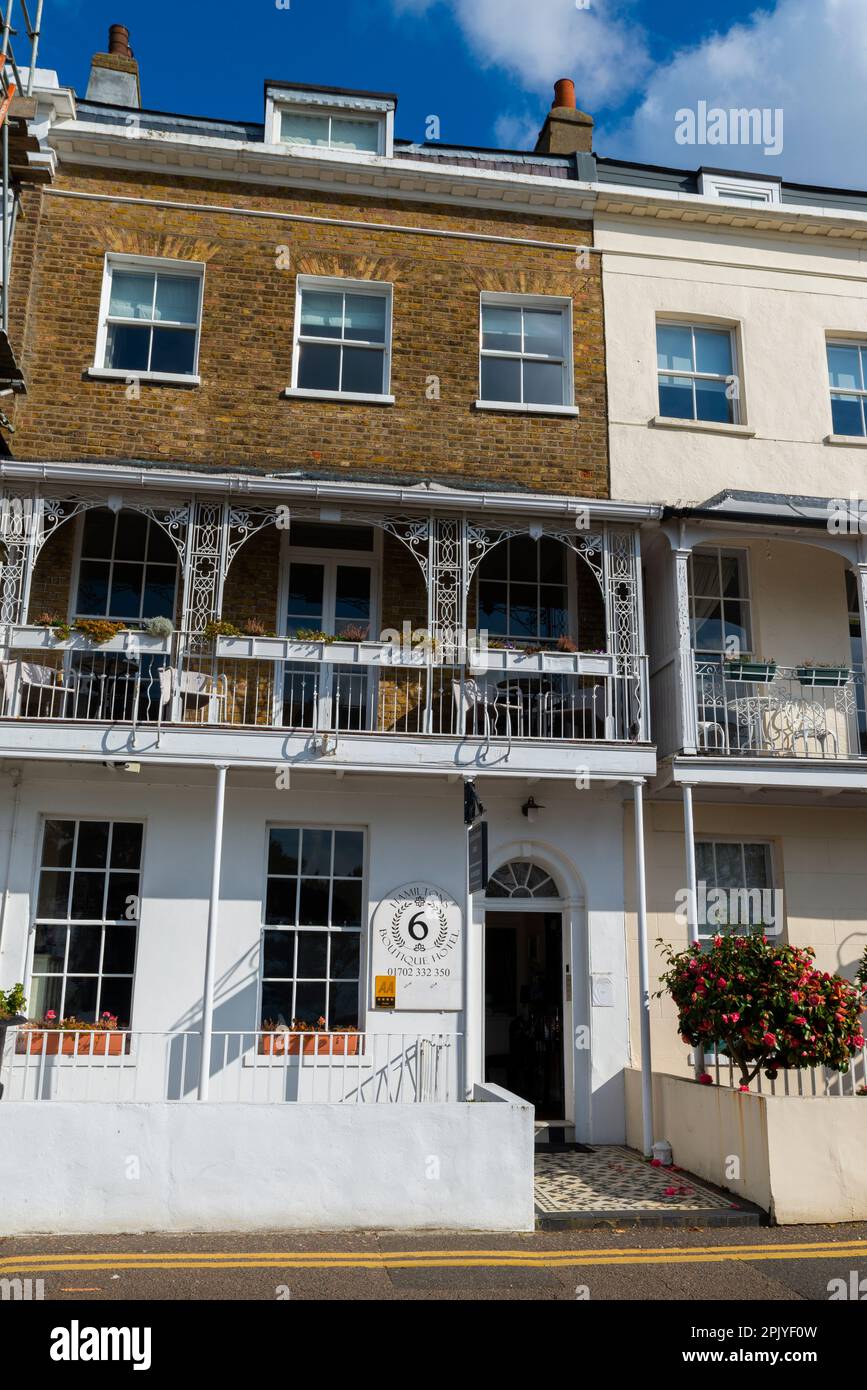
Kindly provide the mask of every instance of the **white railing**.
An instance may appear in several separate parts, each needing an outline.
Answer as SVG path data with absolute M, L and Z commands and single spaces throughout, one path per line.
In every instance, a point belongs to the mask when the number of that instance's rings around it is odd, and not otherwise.
M 21 642 L 36 641 L 36 629 L 15 629 L 2 667 L 3 687 L 0 715 L 6 718 L 152 727 L 204 725 L 318 733 L 345 733 L 556 742 L 635 741 L 648 738 L 645 658 L 551 653 L 530 657 L 491 651 L 489 667 L 453 665 L 399 656 L 385 660 L 385 644 L 293 644 L 284 639 L 237 640 L 238 655 L 211 651 L 177 633 L 162 651 L 140 645 L 118 650 L 70 646 L 27 648 Z M 255 654 L 270 640 L 293 656 L 289 660 Z
M 461 1035 L 440 1033 L 427 1036 L 392 1032 L 272 1033 L 235 1031 L 213 1033 L 210 1057 L 209 1102 L 385 1104 L 447 1102 L 459 1099 Z M 168 1033 L 129 1031 L 82 1032 L 19 1028 L 8 1028 L 0 1059 L 0 1098 L 7 1100 L 146 1101 L 195 1102 L 200 1076 L 201 1034 L 191 1031 Z
M 818 1097 L 855 1096 L 867 1085 L 867 1046 L 852 1058 L 849 1070 L 845 1073 L 822 1067 L 807 1069 L 778 1069 L 775 1080 L 768 1079 L 762 1070 L 751 1082 L 748 1090 L 755 1094 L 779 1096 Z M 705 1069 L 717 1084 L 734 1088 L 740 1088 L 740 1070 L 727 1055 L 718 1053 L 712 1057 L 705 1055 Z M 867 1107 L 867 1093 L 862 1097 Z
M 716 657 L 695 657 L 693 664 L 699 752 L 707 754 L 771 756 L 831 760 L 861 757 L 861 729 L 864 724 L 864 669 L 842 666 L 834 672 L 820 668 L 771 666 L 762 672 L 759 665 L 739 668 Z M 746 674 L 766 679 L 734 679 Z

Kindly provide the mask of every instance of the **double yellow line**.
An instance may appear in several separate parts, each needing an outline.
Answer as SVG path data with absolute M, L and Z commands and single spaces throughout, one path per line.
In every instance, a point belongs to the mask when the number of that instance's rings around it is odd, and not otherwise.
M 174 1271 L 359 1269 L 363 1270 L 497 1268 L 549 1269 L 600 1266 L 697 1264 L 733 1261 L 750 1261 L 863 1258 L 867 1253 L 867 1239 L 819 1242 L 640 1248 L 618 1248 L 591 1250 L 531 1250 L 487 1249 L 475 1250 L 337 1251 L 195 1252 L 51 1253 L 0 1257 L 0 1277 L 53 1273 L 151 1270 Z

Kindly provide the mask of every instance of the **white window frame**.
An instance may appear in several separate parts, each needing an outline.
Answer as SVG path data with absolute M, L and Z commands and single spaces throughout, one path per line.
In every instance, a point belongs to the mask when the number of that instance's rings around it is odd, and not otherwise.
M 393 285 L 389 282 L 372 281 L 337 277 L 321 277 L 304 274 L 296 276 L 296 291 L 294 315 L 291 386 L 285 389 L 284 396 L 290 398 L 330 400 L 363 404 L 394 405 L 395 399 L 391 392 L 393 301 Z M 300 361 L 302 300 L 304 289 L 364 294 L 385 299 L 386 304 L 385 335 L 384 344 L 371 344 L 369 349 L 383 352 L 383 392 L 369 393 L 323 390 L 301 387 L 297 384 Z M 344 339 L 324 338 L 318 340 L 312 335 L 304 335 L 303 341 L 320 341 L 323 345 L 344 347 Z M 359 346 L 364 350 L 365 344 L 350 341 L 348 346 Z
M 355 162 L 359 160 L 374 160 L 393 157 L 395 101 L 385 98 L 275 87 L 266 89 L 265 142 L 292 156 L 298 155 L 306 159 L 321 158 L 333 161 Z M 377 124 L 379 128 L 377 151 L 335 149 L 331 146 L 303 145 L 290 145 L 282 139 L 282 116 L 284 112 Z
M 692 384 L 693 409 L 696 411 L 695 382 L 704 380 L 728 382 L 733 378 L 737 385 L 737 391 L 731 398 L 733 419 L 729 421 L 706 420 L 696 415 L 686 418 L 657 415 L 656 419 L 667 422 L 672 421 L 685 427 L 723 431 L 741 426 L 746 422 L 743 397 L 744 386 L 739 343 L 739 329 L 735 324 L 696 317 L 680 317 L 669 314 L 657 314 L 654 325 L 654 359 L 656 363 L 656 400 L 658 412 L 660 408 L 659 388 L 661 376 L 673 376 L 689 378 Z M 730 374 L 723 374 L 661 368 L 658 364 L 658 331 L 659 327 L 673 327 L 690 330 L 692 335 L 692 361 L 696 361 L 694 333 L 696 329 L 729 334 L 732 369 Z
M 699 191 L 702 196 L 715 198 L 721 201 L 728 201 L 742 203 L 775 204 L 781 203 L 781 186 L 779 181 L 756 179 L 743 176 L 701 171 L 699 175 Z
M 702 844 L 714 846 L 722 844 L 735 845 L 740 848 L 742 866 L 745 862 L 744 851 L 745 845 L 757 845 L 765 848 L 770 881 L 768 885 L 769 891 L 774 891 L 780 881 L 776 856 L 776 843 L 768 836 L 749 836 L 718 834 L 711 832 L 695 835 L 695 846 Z M 711 941 L 717 933 L 737 935 L 746 933 L 740 927 L 732 929 L 696 923 L 700 941 Z M 775 939 L 783 942 L 786 932 L 785 919 L 782 924 L 777 924 L 779 930 Z M 708 895 L 714 889 L 715 885 L 706 883 Z M 750 928 L 750 934 L 754 934 L 755 929 Z M 703 881 L 699 879 L 697 870 L 697 883 Z
M 579 409 L 574 402 L 573 300 L 567 296 L 552 296 L 483 291 L 480 294 L 478 324 L 478 390 L 475 408 L 482 410 L 507 411 L 517 413 L 559 415 L 575 417 L 579 415 Z M 564 400 L 562 405 L 489 400 L 482 397 L 482 363 L 485 356 L 532 361 L 547 361 L 558 360 L 545 355 L 489 349 L 483 348 L 483 309 L 487 305 L 520 309 L 533 308 L 551 310 L 557 308 L 562 312 L 564 324 L 564 356 L 561 363 L 564 376 Z
M 711 597 L 720 602 L 724 620 L 726 599 L 723 588 L 721 564 L 724 557 L 733 558 L 737 561 L 742 582 L 742 590 L 739 600 L 728 600 L 739 603 L 745 608 L 749 627 L 748 638 L 753 649 L 756 643 L 750 569 L 750 553 L 748 547 L 728 546 L 711 543 L 695 546 L 691 553 L 688 568 L 688 598 L 690 629 L 690 640 L 693 650 L 704 658 L 709 660 L 711 655 L 725 658 L 726 652 L 724 647 L 717 653 L 708 648 L 698 648 L 694 646 L 695 604 L 696 597 L 703 598 Z M 717 592 L 712 595 L 695 595 L 693 560 L 696 555 L 703 557 L 712 555 L 716 562 L 717 582 Z
M 37 925 L 64 927 L 67 931 L 63 971 L 56 976 L 62 980 L 61 993 L 61 1007 L 58 1011 L 58 1023 L 65 1012 L 63 1008 L 68 978 L 69 927 L 79 925 L 100 925 L 103 933 L 101 944 L 99 969 L 95 972 L 72 972 L 74 978 L 98 978 L 98 997 L 101 1003 L 102 984 L 107 974 L 103 971 L 105 932 L 110 926 L 118 924 L 118 919 L 74 919 L 68 915 L 63 918 L 42 917 L 38 911 L 42 871 L 51 872 L 52 866 L 43 865 L 46 824 L 51 821 L 71 821 L 75 824 L 73 860 L 69 872 L 75 874 L 75 851 L 77 847 L 80 826 L 87 823 L 107 823 L 112 827 L 117 823 L 142 825 L 141 852 L 138 871 L 120 870 L 115 872 L 137 872 L 139 890 L 136 916 L 128 921 L 136 926 L 136 941 L 133 967 L 128 1030 L 133 1029 L 141 936 L 141 911 L 147 842 L 147 822 L 145 818 L 110 813 L 102 815 L 53 812 L 43 814 L 40 818 L 38 855 L 31 899 L 30 926 L 30 941 L 27 953 L 26 981 L 28 999 L 33 997 L 34 967 Z M 109 851 L 106 869 L 96 871 L 105 873 L 107 883 L 110 872 L 110 850 L 113 830 L 109 838 Z M 124 974 L 107 978 L 131 978 Z M 40 972 L 35 978 L 48 978 Z
M 832 398 L 835 394 L 859 398 L 862 409 L 862 417 L 865 423 L 865 432 L 857 435 L 841 435 L 833 433 L 828 437 L 834 441 L 843 441 L 858 446 L 867 444 L 867 371 L 864 367 L 862 354 L 867 354 L 867 339 L 854 336 L 845 337 L 828 334 L 825 339 L 825 366 L 827 377 L 829 394 L 828 399 L 831 412 L 831 424 L 833 432 L 833 407 Z M 860 388 L 846 389 L 833 386 L 830 381 L 830 365 L 828 361 L 828 349 L 832 347 L 850 348 L 859 350 L 859 361 L 862 365 L 862 377 L 865 384 Z
M 88 371 L 88 377 L 133 382 L 141 381 L 189 386 L 200 386 L 199 358 L 205 283 L 205 263 L 164 258 L 107 253 L 104 260 L 103 279 L 94 364 Z M 127 369 L 105 367 L 108 333 L 112 278 L 114 269 L 179 275 L 186 278 L 197 277 L 199 282 L 199 297 L 193 369 L 193 373 L 137 372 Z M 165 326 L 189 329 L 189 325 L 157 324 L 149 320 L 131 320 L 136 326 Z
M 261 1028 L 265 975 L 265 931 L 325 932 L 330 936 L 334 934 L 353 934 L 359 938 L 358 1014 L 358 1031 L 365 1032 L 366 1010 L 367 931 L 369 919 L 369 831 L 366 825 L 325 823 L 295 820 L 275 820 L 267 822 L 264 847 L 263 890 L 261 905 L 260 956 L 258 970 L 258 987 L 256 1029 Z M 361 922 L 359 928 L 335 926 L 277 926 L 266 923 L 268 883 L 272 876 L 269 871 L 270 838 L 272 830 L 296 829 L 303 834 L 304 830 L 318 830 L 361 833 L 363 838 L 363 865 L 361 879 Z M 296 996 L 298 980 L 297 972 L 293 979 L 293 1001 L 297 1003 Z M 330 986 L 333 982 L 329 973 L 327 978 L 328 1002 L 330 1007 Z M 332 871 L 329 877 L 330 885 L 334 882 L 332 856 Z M 300 892 L 300 862 L 297 877 Z M 268 976 L 267 980 L 277 980 L 281 977 Z

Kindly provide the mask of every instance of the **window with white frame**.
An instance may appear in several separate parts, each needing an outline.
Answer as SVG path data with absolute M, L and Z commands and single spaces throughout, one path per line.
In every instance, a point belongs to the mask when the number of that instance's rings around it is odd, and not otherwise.
M 737 656 L 751 652 L 751 610 L 745 552 L 705 546 L 692 551 L 689 563 L 689 591 L 693 647 L 699 652 Z
M 307 394 L 326 396 L 342 395 L 381 399 L 387 396 L 390 386 L 390 359 L 392 291 L 390 285 L 359 281 L 345 281 L 311 277 L 299 277 L 295 321 L 295 341 L 293 359 L 293 390 Z
M 80 553 L 74 617 L 107 618 L 139 622 L 154 617 L 174 618 L 178 569 L 178 556 L 174 544 L 161 526 L 141 512 L 121 509 L 117 514 L 105 507 L 87 510 L 81 522 Z
M 327 112 L 284 109 L 280 112 L 279 137 L 281 142 L 294 147 L 360 152 L 375 154 L 382 152 L 384 120 L 380 117 L 373 118 L 346 114 L 342 111 Z
M 862 438 L 867 436 L 867 342 L 849 342 L 830 340 L 827 344 L 827 356 L 830 386 L 833 429 L 834 434 Z
M 699 894 L 697 925 L 700 938 L 710 938 L 719 933 L 782 932 L 783 923 L 770 920 L 775 915 L 773 904 L 768 901 L 767 891 L 774 888 L 771 846 L 768 842 L 746 842 L 708 839 L 695 841 L 696 875 Z
M 89 1024 L 107 1014 L 116 1017 L 120 1027 L 130 1026 L 139 912 L 143 825 L 139 822 L 49 818 L 44 825 L 37 895 L 29 1009 L 37 1019 L 52 1011 L 57 1020 L 70 1017 Z
M 667 418 L 734 424 L 739 422 L 739 396 L 734 335 L 733 329 L 670 321 L 658 321 L 656 328 L 659 414 Z
M 358 1026 L 361 937 L 363 915 L 364 831 L 313 827 L 272 827 L 269 832 L 267 878 L 262 954 L 262 988 L 260 1022 L 291 1025 L 293 1021 L 315 1025 L 323 1018 L 328 1029 Z
M 133 376 L 148 376 L 184 379 L 194 378 L 197 374 L 204 267 L 196 263 L 108 256 L 106 261 L 95 369 Z
M 482 295 L 480 323 L 480 402 L 485 403 L 568 407 L 573 405 L 571 301 L 547 297 L 514 297 L 492 293 Z

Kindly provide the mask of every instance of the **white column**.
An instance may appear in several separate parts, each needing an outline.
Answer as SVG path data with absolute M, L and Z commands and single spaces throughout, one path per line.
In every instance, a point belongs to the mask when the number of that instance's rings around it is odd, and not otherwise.
M 642 1114 L 643 1152 L 647 1157 L 652 1153 L 653 1135 L 653 1111 L 649 963 L 647 923 L 643 809 L 643 782 L 635 782 L 634 789 L 636 886 L 639 960 L 640 1020 L 642 1087 Z
M 679 547 L 674 550 L 677 636 L 679 662 L 678 707 L 681 743 L 684 754 L 693 754 L 697 752 L 697 737 L 698 733 L 690 615 L 688 565 L 691 552 L 689 548 Z
M 214 984 L 216 957 L 216 942 L 219 913 L 220 888 L 227 765 L 219 764 L 217 770 L 211 886 L 208 921 L 202 1015 L 200 1068 L 198 1092 L 198 1100 L 207 1101 L 209 1093 L 210 1069 L 214 997 Z
M 859 562 L 853 568 L 857 588 L 862 646 L 862 661 L 867 667 L 867 538 L 859 536 Z
M 688 934 L 690 944 L 698 943 L 699 939 L 697 915 L 697 881 L 692 786 L 688 784 L 683 785 L 685 852 L 688 895 Z M 693 1051 L 694 1064 L 696 1075 L 701 1075 L 705 1071 L 704 1054 L 702 1047 L 696 1047 Z

